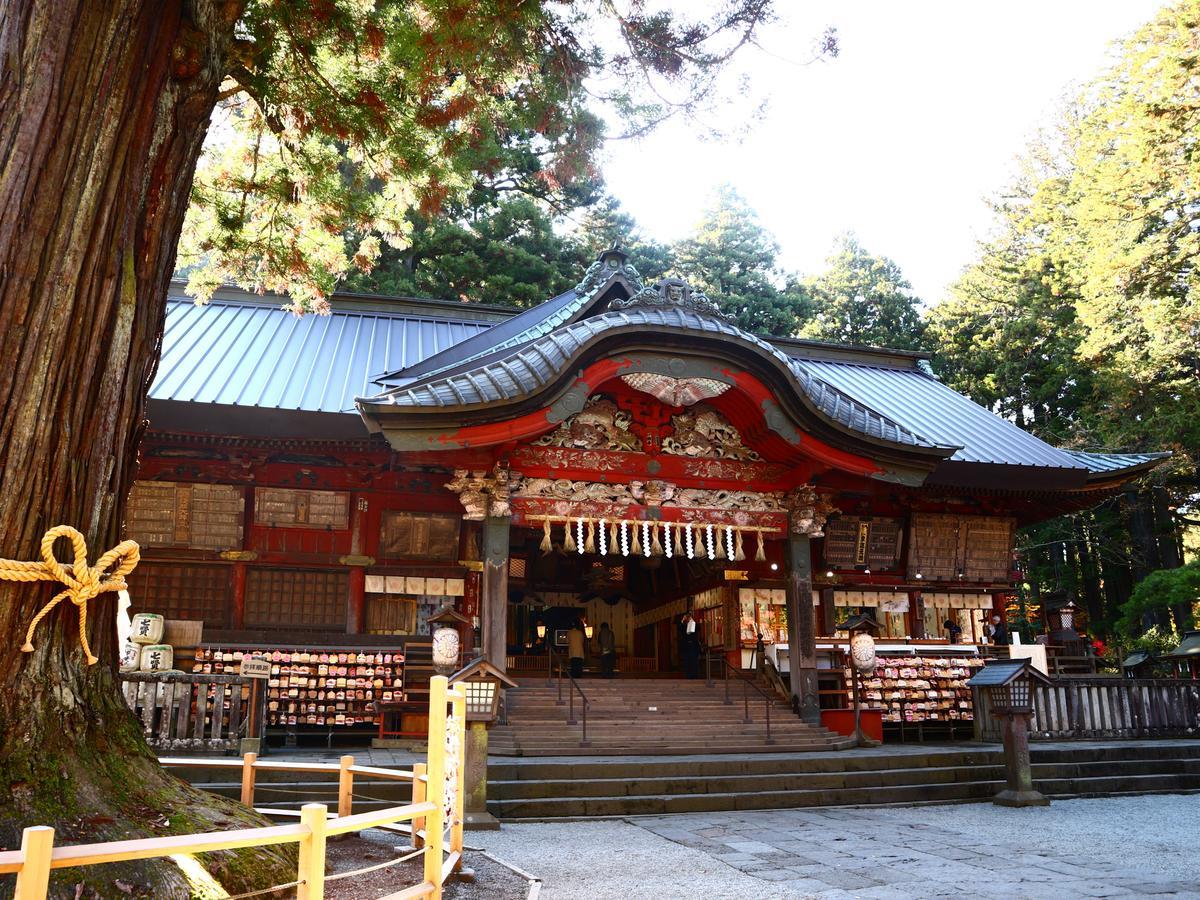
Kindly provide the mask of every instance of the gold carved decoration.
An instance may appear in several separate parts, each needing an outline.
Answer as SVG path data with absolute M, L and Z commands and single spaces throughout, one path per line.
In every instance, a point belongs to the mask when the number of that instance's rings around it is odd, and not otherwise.
M 487 517 L 506 517 L 511 515 L 510 494 L 510 475 L 508 470 L 498 465 L 492 471 L 459 469 L 455 471 L 455 477 L 445 485 L 447 489 L 457 494 L 464 508 L 464 518 L 468 520 L 479 521 Z
M 555 430 L 533 442 L 536 446 L 575 448 L 593 450 L 639 451 L 642 443 L 630 429 L 632 418 L 629 413 L 619 409 L 614 402 L 599 395 L 593 395 L 588 401 L 583 410 L 562 422 Z
M 672 417 L 673 434 L 662 441 L 663 452 L 672 455 L 700 458 L 757 461 L 761 459 L 759 454 L 746 446 L 739 432 L 725 417 L 715 410 L 707 407 Z
M 790 527 L 793 534 L 805 534 L 815 537 L 824 536 L 824 527 L 828 517 L 839 510 L 831 505 L 826 496 L 820 494 L 810 485 L 805 485 L 788 492 L 783 498 L 783 503 L 789 513 Z

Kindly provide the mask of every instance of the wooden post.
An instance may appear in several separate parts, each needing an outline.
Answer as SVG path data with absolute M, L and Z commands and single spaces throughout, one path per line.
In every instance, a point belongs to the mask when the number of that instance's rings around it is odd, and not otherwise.
M 426 784 L 422 779 L 427 773 L 427 765 L 423 763 L 418 763 L 413 765 L 412 803 L 415 804 L 424 802 L 426 798 Z M 412 849 L 420 849 L 423 845 L 423 840 L 418 832 L 425 827 L 425 817 L 418 817 L 413 819 L 411 823 L 412 833 Z
M 365 620 L 365 569 L 360 566 L 352 566 L 349 571 L 348 584 L 349 589 L 347 611 L 347 622 L 346 631 L 350 634 L 358 634 L 363 631 Z
M 310 803 L 304 805 L 301 810 L 301 824 L 308 826 L 310 832 L 302 838 L 299 844 L 299 861 L 296 879 L 303 882 L 297 889 L 296 900 L 323 900 L 324 893 L 327 813 L 327 808 L 324 804 Z
M 243 562 L 235 562 L 233 566 L 233 593 L 231 609 L 230 629 L 237 630 L 244 628 L 244 621 L 247 573 L 247 564 Z
M 54 829 L 46 826 L 34 826 L 24 828 L 21 847 L 23 854 L 22 867 L 17 874 L 15 890 L 15 900 L 43 900 L 47 897 L 54 837 Z
M 340 759 L 338 805 L 338 817 L 345 817 L 352 814 L 354 773 L 350 770 L 354 765 L 355 759 L 353 755 L 343 755 Z
M 455 790 L 455 799 L 450 844 L 450 852 L 459 852 L 459 858 L 454 868 L 457 873 L 462 867 L 463 834 L 464 828 L 464 795 L 467 733 L 466 722 L 466 686 L 460 683 L 452 692 L 452 707 L 454 719 L 460 735 L 457 750 L 458 757 L 455 761 L 457 776 Z
M 509 542 L 510 522 L 509 518 L 487 517 L 483 526 L 483 546 L 484 568 L 481 587 L 482 648 L 486 660 L 502 672 L 506 670 L 507 636 Z
M 442 878 L 445 787 L 445 757 L 447 714 L 447 677 L 438 675 L 430 678 L 430 694 L 428 736 L 428 773 L 427 800 L 433 803 L 434 808 L 427 816 L 425 826 L 424 880 L 432 884 L 434 888 L 429 895 L 430 900 L 442 900 Z
M 244 753 L 243 760 L 241 791 L 241 803 L 248 807 L 253 808 L 254 802 L 256 771 L 254 765 L 257 758 L 257 753 Z
M 820 724 L 819 686 L 817 673 L 812 585 L 810 537 L 807 533 L 791 533 L 790 528 L 787 538 L 787 568 L 786 594 L 789 647 L 789 680 L 791 693 L 799 699 L 801 719 L 813 724 Z

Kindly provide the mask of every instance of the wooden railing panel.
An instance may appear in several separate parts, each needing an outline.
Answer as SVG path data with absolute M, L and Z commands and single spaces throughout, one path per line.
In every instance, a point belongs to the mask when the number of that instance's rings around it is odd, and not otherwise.
M 1040 740 L 1188 736 L 1200 735 L 1200 681 L 1176 679 L 1071 678 L 1054 679 L 1051 684 L 1036 684 L 1032 692 L 1034 711 L 1031 721 L 1030 738 Z M 986 693 L 974 688 L 973 697 L 977 738 L 986 741 L 999 741 L 1001 736 L 999 722 L 991 713 L 990 699 Z

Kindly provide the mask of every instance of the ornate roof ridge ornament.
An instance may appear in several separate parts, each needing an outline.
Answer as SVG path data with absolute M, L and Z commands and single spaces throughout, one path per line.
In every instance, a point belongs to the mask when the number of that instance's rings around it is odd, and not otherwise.
M 609 305 L 609 310 L 623 310 L 638 306 L 649 307 L 670 307 L 690 310 L 702 315 L 727 321 L 733 321 L 733 317 L 721 309 L 716 302 L 701 291 L 694 289 L 685 281 L 679 278 L 664 278 L 651 287 L 646 287 L 626 300 L 614 300 Z
M 611 248 L 602 252 L 585 272 L 583 278 L 575 287 L 575 292 L 582 296 L 590 294 L 614 276 L 620 274 L 633 283 L 640 290 L 643 284 L 640 274 L 629 261 L 629 257 L 620 247 L 620 241 L 615 241 Z

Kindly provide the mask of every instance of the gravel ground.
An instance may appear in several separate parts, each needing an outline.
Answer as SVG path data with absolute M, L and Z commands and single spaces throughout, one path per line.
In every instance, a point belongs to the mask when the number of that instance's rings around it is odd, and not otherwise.
M 443 891 L 447 900 L 525 900 L 528 893 L 528 881 L 476 852 L 464 851 L 464 865 L 476 872 L 476 883 L 450 882 Z M 421 882 L 423 877 L 423 860 L 419 857 L 411 861 L 349 878 L 327 882 L 325 892 L 326 900 L 371 900 Z M 381 830 L 370 830 L 343 840 L 327 842 L 327 874 L 331 875 L 374 865 L 401 855 L 393 850 L 404 838 Z
M 472 835 L 473 843 L 543 879 L 542 897 L 552 900 L 751 898 L 759 900 L 782 898 L 981 896 L 1068 898 L 1105 895 L 1143 896 L 1151 892 L 1178 897 L 1200 897 L 1200 795 L 1159 795 L 1059 801 L 1047 808 L 1009 809 L 982 804 L 873 809 L 692 814 L 638 820 L 505 825 L 501 832 Z M 718 842 L 752 830 L 763 841 L 769 836 L 804 835 L 791 850 L 825 862 L 796 870 L 808 877 L 788 884 L 773 879 L 802 875 L 769 870 L 780 851 L 744 845 L 702 848 L 704 833 L 729 832 L 707 840 Z M 907 870 L 885 869 L 867 853 L 886 852 L 902 835 L 919 834 L 927 827 L 922 844 L 945 848 L 950 859 L 922 855 L 900 846 Z M 856 885 L 852 876 L 878 876 L 884 883 Z M 994 892 L 963 891 L 968 883 L 993 886 Z M 768 852 L 762 856 L 728 854 L 729 848 Z M 978 855 L 948 846 L 949 840 L 978 849 Z M 975 869 L 953 860 L 973 856 Z M 832 884 L 821 885 L 811 879 L 829 876 Z M 1011 887 L 999 884 L 1006 876 L 1018 881 Z M 661 836 L 650 828 L 669 833 L 684 843 Z M 814 826 L 813 817 L 829 817 Z M 713 854 L 724 849 L 725 861 Z

